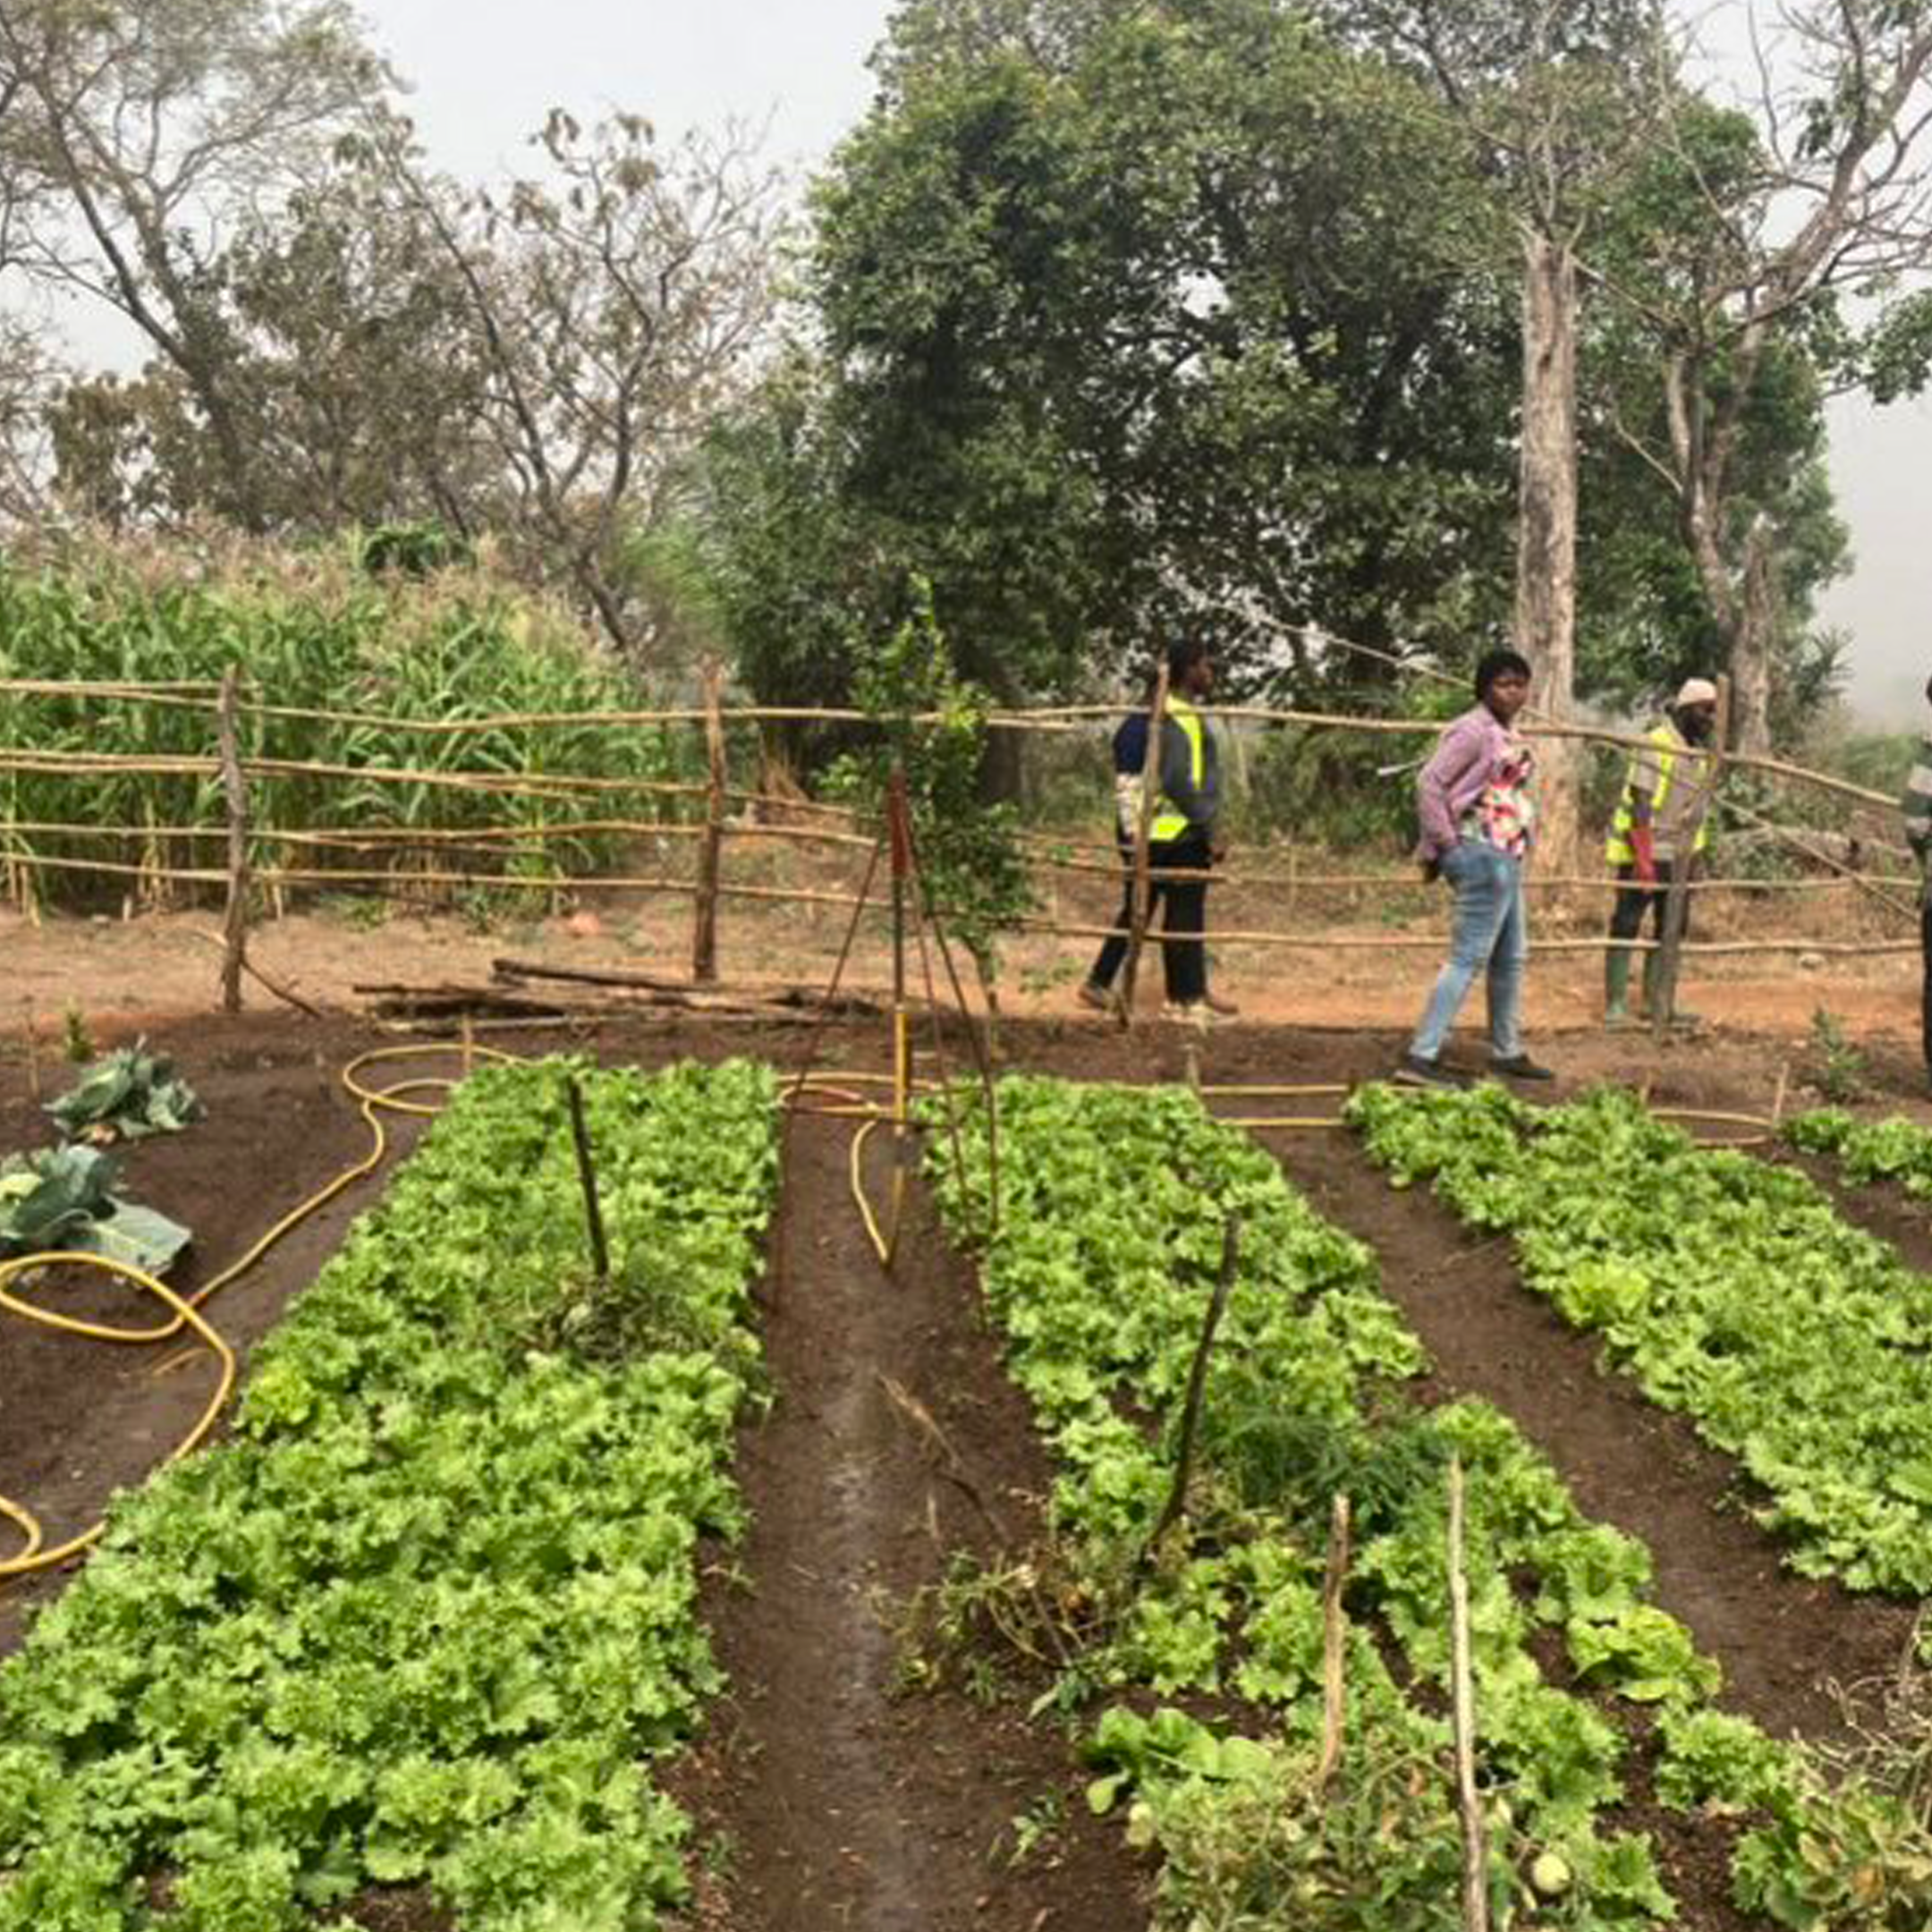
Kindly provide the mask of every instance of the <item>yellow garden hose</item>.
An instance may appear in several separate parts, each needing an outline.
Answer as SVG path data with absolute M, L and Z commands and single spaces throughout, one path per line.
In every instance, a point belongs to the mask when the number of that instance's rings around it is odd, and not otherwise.
M 190 1330 L 216 1354 L 222 1366 L 219 1385 L 192 1431 L 169 1453 L 168 1462 L 187 1454 L 207 1436 L 233 1388 L 237 1368 L 233 1350 L 198 1311 L 213 1296 L 252 1268 L 281 1239 L 349 1187 L 375 1171 L 387 1156 L 389 1140 L 383 1113 L 431 1117 L 439 1110 L 435 1104 L 404 1096 L 434 1092 L 445 1098 L 458 1082 L 450 1076 L 417 1077 L 381 1088 L 368 1086 L 357 1076 L 376 1063 L 462 1052 L 465 1059 L 510 1062 L 522 1057 L 487 1046 L 436 1043 L 387 1047 L 363 1054 L 342 1069 L 341 1082 L 356 1099 L 371 1136 L 370 1151 L 276 1222 L 239 1259 L 186 1297 L 136 1267 L 104 1257 L 81 1253 L 44 1252 L 0 1262 L 0 1308 L 45 1326 L 98 1340 L 131 1344 L 163 1343 Z M 22 1299 L 12 1292 L 12 1284 L 34 1270 L 53 1266 L 91 1269 L 132 1284 L 173 1309 L 172 1318 L 161 1326 L 129 1328 L 87 1322 Z M 54 1566 L 91 1545 L 103 1533 L 101 1522 L 61 1545 L 47 1548 L 41 1525 L 25 1507 L 0 1495 L 0 1514 L 21 1531 L 25 1546 L 0 1562 L 0 1580 Z
M 44 1326 L 97 1339 L 127 1341 L 142 1338 L 143 1332 L 120 1330 L 77 1319 L 21 1300 L 7 1291 L 10 1284 L 29 1270 L 56 1264 L 82 1266 L 125 1280 L 157 1297 L 175 1311 L 174 1321 L 164 1330 L 144 1332 L 148 1335 L 178 1334 L 183 1326 L 191 1328 L 216 1356 L 222 1367 L 218 1384 L 195 1428 L 172 1453 L 169 1461 L 190 1453 L 206 1436 L 225 1402 L 236 1376 L 236 1358 L 229 1346 L 190 1301 L 143 1270 L 106 1257 L 45 1251 L 0 1263 L 0 1307 Z M 29 1511 L 0 1496 L 0 1511 L 26 1533 L 26 1546 L 13 1557 L 0 1563 L 0 1579 L 58 1564 L 96 1542 L 106 1526 L 97 1521 L 82 1534 L 47 1549 L 41 1527 Z

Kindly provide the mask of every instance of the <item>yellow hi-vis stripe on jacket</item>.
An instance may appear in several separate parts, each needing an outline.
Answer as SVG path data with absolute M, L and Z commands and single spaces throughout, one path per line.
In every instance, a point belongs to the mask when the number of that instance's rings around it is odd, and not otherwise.
M 1646 734 L 1650 742 L 1658 747 L 1657 787 L 1650 802 L 1652 826 L 1662 821 L 1674 783 L 1678 752 L 1684 747 L 1670 724 L 1659 724 Z M 1630 801 L 1630 779 L 1627 775 L 1606 846 L 1606 860 L 1613 865 L 1634 864 L 1635 853 L 1631 836 L 1635 826 Z M 1709 830 L 1707 814 L 1699 824 L 1692 845 L 1692 856 L 1706 850 Z
M 1202 722 L 1199 712 L 1182 700 L 1170 697 L 1166 717 L 1182 729 L 1190 747 L 1191 781 L 1197 791 L 1205 784 L 1206 762 Z M 1170 842 L 1183 837 L 1191 827 L 1186 815 L 1170 807 L 1156 814 L 1149 830 L 1150 842 Z M 1148 755 L 1158 761 L 1161 749 L 1157 741 L 1149 744 Z

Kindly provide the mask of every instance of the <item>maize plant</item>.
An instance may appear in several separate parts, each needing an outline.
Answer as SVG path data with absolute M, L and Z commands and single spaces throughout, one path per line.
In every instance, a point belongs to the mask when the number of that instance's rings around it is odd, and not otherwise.
M 166 687 L 138 697 L 0 691 L 0 881 L 18 903 L 80 904 L 114 896 L 162 905 L 181 895 L 176 873 L 221 872 L 227 819 L 218 775 L 215 696 L 229 666 L 241 675 L 240 749 L 250 769 L 250 824 L 257 868 L 383 875 L 382 888 L 447 873 L 555 884 L 619 867 L 622 834 L 554 830 L 576 824 L 691 818 L 699 801 L 650 788 L 701 772 L 702 743 L 688 731 L 600 724 L 596 714 L 648 706 L 648 695 L 561 613 L 477 571 L 372 581 L 342 558 L 307 558 L 158 573 L 130 555 L 97 547 L 40 568 L 0 563 L 0 679 Z M 504 719 L 475 732 L 426 731 L 411 724 Z M 282 711 L 329 711 L 335 718 L 282 716 Z M 258 763 L 338 769 L 262 770 Z M 56 860 L 99 869 L 58 869 Z

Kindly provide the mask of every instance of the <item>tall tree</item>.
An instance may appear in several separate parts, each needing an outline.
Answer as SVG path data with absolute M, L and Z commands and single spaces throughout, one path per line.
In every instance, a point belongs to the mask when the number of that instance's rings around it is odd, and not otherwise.
M 491 534 L 521 573 L 566 590 L 623 650 L 642 657 L 675 625 L 666 592 L 678 572 L 665 546 L 692 450 L 718 411 L 753 374 L 774 299 L 780 227 L 775 185 L 736 135 L 660 148 L 647 122 L 628 114 L 588 130 L 558 111 L 534 140 L 534 163 L 496 189 L 469 189 L 429 169 L 409 127 L 375 103 L 326 158 L 278 182 L 280 192 L 206 256 L 197 285 L 201 335 L 219 342 L 219 412 L 180 364 L 157 356 L 133 379 L 110 374 L 69 386 L 54 413 L 60 485 L 68 496 L 110 521 L 165 523 L 211 512 L 284 533 L 399 521 L 432 520 L 469 538 Z
M 1603 274 L 1646 343 L 1657 405 L 1648 417 L 1620 415 L 1618 429 L 1666 491 L 1733 672 L 1738 744 L 1756 752 L 1770 744 L 1781 516 L 1752 449 L 1767 418 L 1809 391 L 1814 411 L 1820 390 L 1871 376 L 1884 394 L 1901 373 L 1897 354 L 1923 301 L 1893 309 L 1901 278 L 1932 263 L 1932 7 L 1924 0 L 1793 0 L 1775 36 L 1755 41 L 1760 82 L 1753 113 L 1724 113 L 1674 87 L 1666 95 L 1641 201 L 1649 226 L 1606 256 Z M 1847 324 L 1847 298 L 1879 301 L 1880 312 L 1860 332 Z
M 1470 275 L 1468 225 L 1487 218 L 1461 140 L 1403 78 L 1265 0 L 1191 0 L 1127 9 L 1088 0 L 914 0 L 894 17 L 875 112 L 843 148 L 820 191 L 810 280 L 826 359 L 828 429 L 812 446 L 837 453 L 841 494 L 885 554 L 930 580 L 942 626 L 968 672 L 1002 694 L 1062 688 L 1089 664 L 1145 660 L 1152 632 L 1207 619 L 1241 669 L 1309 690 L 1340 673 L 1301 627 L 1457 643 L 1499 606 L 1493 540 L 1509 505 L 1498 477 L 1516 329 L 1500 284 Z
M 781 227 L 775 177 L 755 167 L 748 140 L 733 131 L 719 140 L 698 134 L 665 152 L 643 117 L 622 114 L 589 130 L 558 109 L 536 139 L 547 166 L 513 180 L 506 191 L 462 193 L 428 173 L 404 126 L 378 127 L 369 152 L 400 206 L 424 237 L 462 314 L 477 396 L 476 430 L 493 450 L 501 492 L 491 520 L 532 572 L 559 579 L 593 612 L 615 646 L 634 655 L 648 644 L 648 626 L 625 572 L 636 535 L 660 519 L 687 457 L 714 415 L 750 378 L 773 309 Z
M 245 211 L 274 195 L 275 182 L 324 152 L 386 76 L 357 37 L 350 11 L 336 0 L 139 0 L 77 6 L 67 0 L 9 0 L 0 10 L 0 102 L 4 104 L 11 250 L 16 270 L 46 284 L 96 297 L 125 316 L 187 392 L 220 453 L 221 510 L 246 528 L 266 527 L 238 386 L 239 344 L 223 300 L 220 253 Z
M 1559 720 L 1572 713 L 1575 693 L 1579 441 L 1579 249 L 1641 150 L 1656 91 L 1650 73 L 1663 49 L 1656 0 L 1371 0 L 1334 10 L 1348 29 L 1417 65 L 1478 147 L 1483 168 L 1520 239 L 1523 321 L 1515 619 L 1517 643 L 1537 669 L 1537 709 Z M 1559 740 L 1546 745 L 1542 845 L 1559 869 L 1572 869 L 1580 840 L 1581 747 Z

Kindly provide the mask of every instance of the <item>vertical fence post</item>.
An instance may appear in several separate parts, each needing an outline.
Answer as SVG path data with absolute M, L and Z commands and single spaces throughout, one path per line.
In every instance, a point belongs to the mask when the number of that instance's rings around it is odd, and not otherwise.
M 221 977 L 223 1010 L 230 1013 L 242 1010 L 241 981 L 245 962 L 249 885 L 248 802 L 241 757 L 238 719 L 239 668 L 231 665 L 223 675 L 217 713 L 220 769 L 228 819 L 228 880 L 224 927 L 224 960 Z
M 1143 772 L 1135 843 L 1131 920 L 1123 970 L 1119 1010 L 1121 1025 L 1131 1026 L 1140 957 L 1149 916 L 1151 892 L 1149 843 L 1156 803 L 1160 794 L 1160 756 L 1168 696 L 1169 672 L 1164 661 L 1158 673 L 1149 712 L 1149 730 Z
M 726 799 L 726 751 L 721 707 L 723 672 L 715 659 L 706 665 L 704 674 L 705 725 L 708 767 L 706 827 L 699 847 L 693 931 L 692 979 L 700 984 L 717 979 L 716 955 L 717 904 Z
M 1653 1012 L 1650 1016 L 1653 1038 L 1660 1043 L 1666 1036 L 1674 1014 L 1676 991 L 1690 901 L 1688 887 L 1697 842 L 1715 794 L 1722 767 L 1722 755 L 1729 730 L 1731 684 L 1727 674 L 1717 679 L 1718 702 L 1709 756 L 1696 759 L 1693 769 L 1685 771 L 1682 782 L 1697 784 L 1698 789 L 1682 826 L 1666 896 Z

